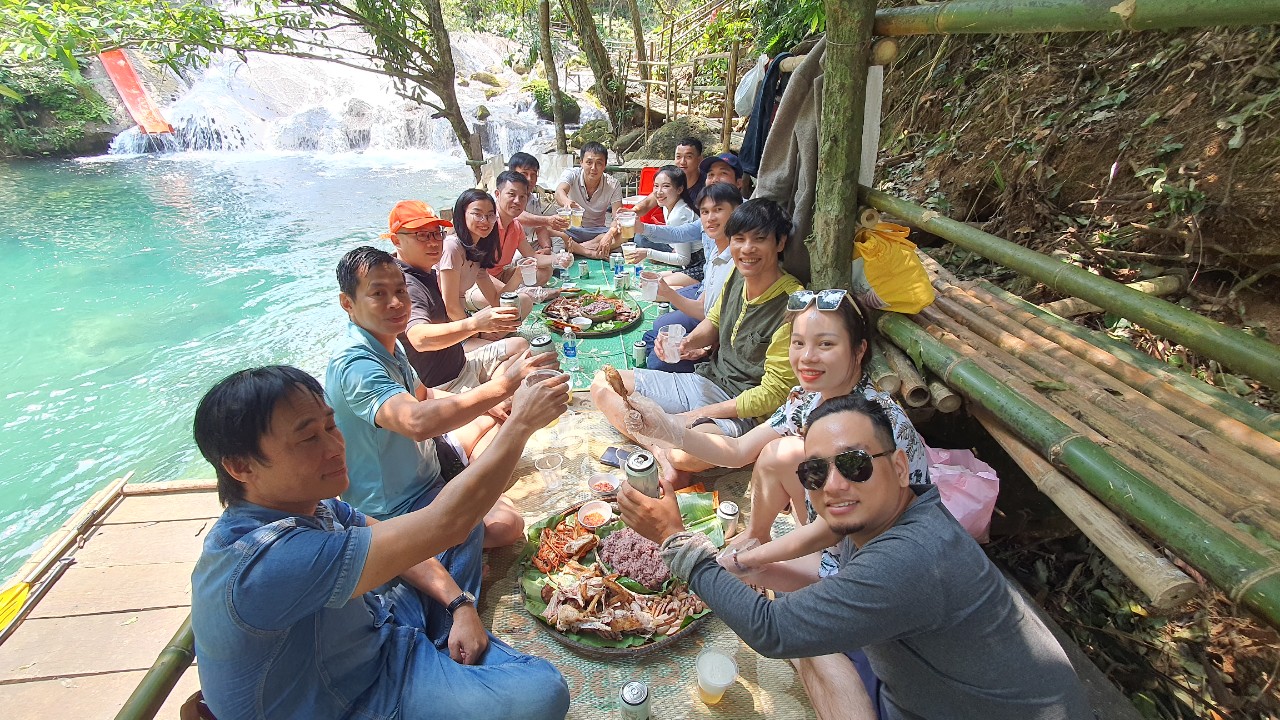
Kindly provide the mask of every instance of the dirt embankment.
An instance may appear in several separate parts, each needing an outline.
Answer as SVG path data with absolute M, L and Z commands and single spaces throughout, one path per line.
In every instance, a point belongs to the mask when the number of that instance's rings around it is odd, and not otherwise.
M 1193 278 L 1193 303 L 1238 324 L 1265 325 L 1280 334 L 1280 312 L 1267 301 L 1280 296 L 1280 126 L 1280 30 L 1271 28 L 1132 33 L 910 38 L 886 79 L 883 177 L 893 189 L 959 219 L 981 224 L 985 230 L 1046 252 L 1060 251 L 1121 280 L 1160 269 L 1186 270 Z

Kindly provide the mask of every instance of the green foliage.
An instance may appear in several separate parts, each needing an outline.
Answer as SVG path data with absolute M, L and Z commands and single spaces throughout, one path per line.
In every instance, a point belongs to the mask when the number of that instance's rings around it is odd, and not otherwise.
M 539 117 L 548 120 L 553 119 L 553 109 L 551 103 L 551 92 L 548 84 L 544 79 L 528 83 L 525 88 L 533 94 L 535 111 Z M 565 123 L 576 123 L 580 121 L 581 111 L 579 104 L 573 97 L 561 91 L 558 96 Z
M 64 154 L 71 151 L 84 139 L 86 127 L 93 123 L 110 122 L 111 114 L 107 104 L 88 85 L 66 73 L 61 65 L 48 59 L 19 62 L 7 58 L 0 61 L 0 84 L 11 91 L 0 98 L 0 144 L 10 152 L 19 155 Z
M 810 35 L 825 31 L 826 21 L 824 0 L 758 0 L 754 12 L 748 11 L 754 18 L 758 27 L 757 47 L 761 51 L 771 56 L 788 49 Z

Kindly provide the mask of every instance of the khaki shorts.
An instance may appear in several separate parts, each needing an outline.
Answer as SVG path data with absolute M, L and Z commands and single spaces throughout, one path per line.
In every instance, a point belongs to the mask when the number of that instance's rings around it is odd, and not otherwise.
M 500 340 L 483 346 L 466 354 L 466 360 L 457 378 L 436 387 L 451 393 L 463 393 L 491 380 L 497 370 L 498 365 L 506 359 L 506 342 Z

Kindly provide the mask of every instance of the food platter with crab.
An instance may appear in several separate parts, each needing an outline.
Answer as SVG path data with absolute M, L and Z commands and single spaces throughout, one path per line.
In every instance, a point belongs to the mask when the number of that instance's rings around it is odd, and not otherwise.
M 519 579 L 525 608 L 556 640 L 582 654 L 602 658 L 643 655 L 669 645 L 696 631 L 705 621 L 711 610 L 682 582 L 672 578 L 657 553 L 657 545 L 634 532 L 616 518 L 592 532 L 578 522 L 579 503 L 528 528 Z M 725 543 L 716 513 L 716 493 L 681 493 L 677 495 L 686 528 L 706 533 L 718 547 Z
M 558 334 L 576 318 L 584 317 L 592 321 L 591 326 L 585 330 L 575 330 L 579 337 L 603 337 L 629 331 L 644 321 L 644 312 L 627 294 L 610 291 L 583 292 L 574 296 L 562 296 L 547 303 L 542 313 L 548 320 L 548 325 Z

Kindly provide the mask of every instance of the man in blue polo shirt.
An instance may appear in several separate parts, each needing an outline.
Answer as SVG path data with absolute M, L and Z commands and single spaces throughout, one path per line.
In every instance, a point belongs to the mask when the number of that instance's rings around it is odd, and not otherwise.
M 404 274 L 390 254 L 366 245 L 346 253 L 337 268 L 341 304 L 351 320 L 331 358 L 326 372 L 325 395 L 346 440 L 345 456 L 351 484 L 343 499 L 362 512 L 382 521 L 426 507 L 441 491 L 448 479 L 441 469 L 441 452 L 454 459 L 458 454 L 434 438 L 456 430 L 463 445 L 473 446 L 476 435 L 491 431 L 494 420 L 483 415 L 514 392 L 530 372 L 550 365 L 555 358 L 549 354 L 530 357 L 526 352 L 512 359 L 498 376 L 466 393 L 455 395 L 423 387 L 397 338 L 407 327 L 411 306 Z M 523 520 L 510 504 L 500 500 L 464 541 L 425 563 L 427 603 L 426 633 L 437 646 L 479 644 L 485 632 L 475 613 L 449 614 L 441 610 L 461 594 L 479 595 L 482 567 L 482 547 L 511 544 L 523 536 Z

